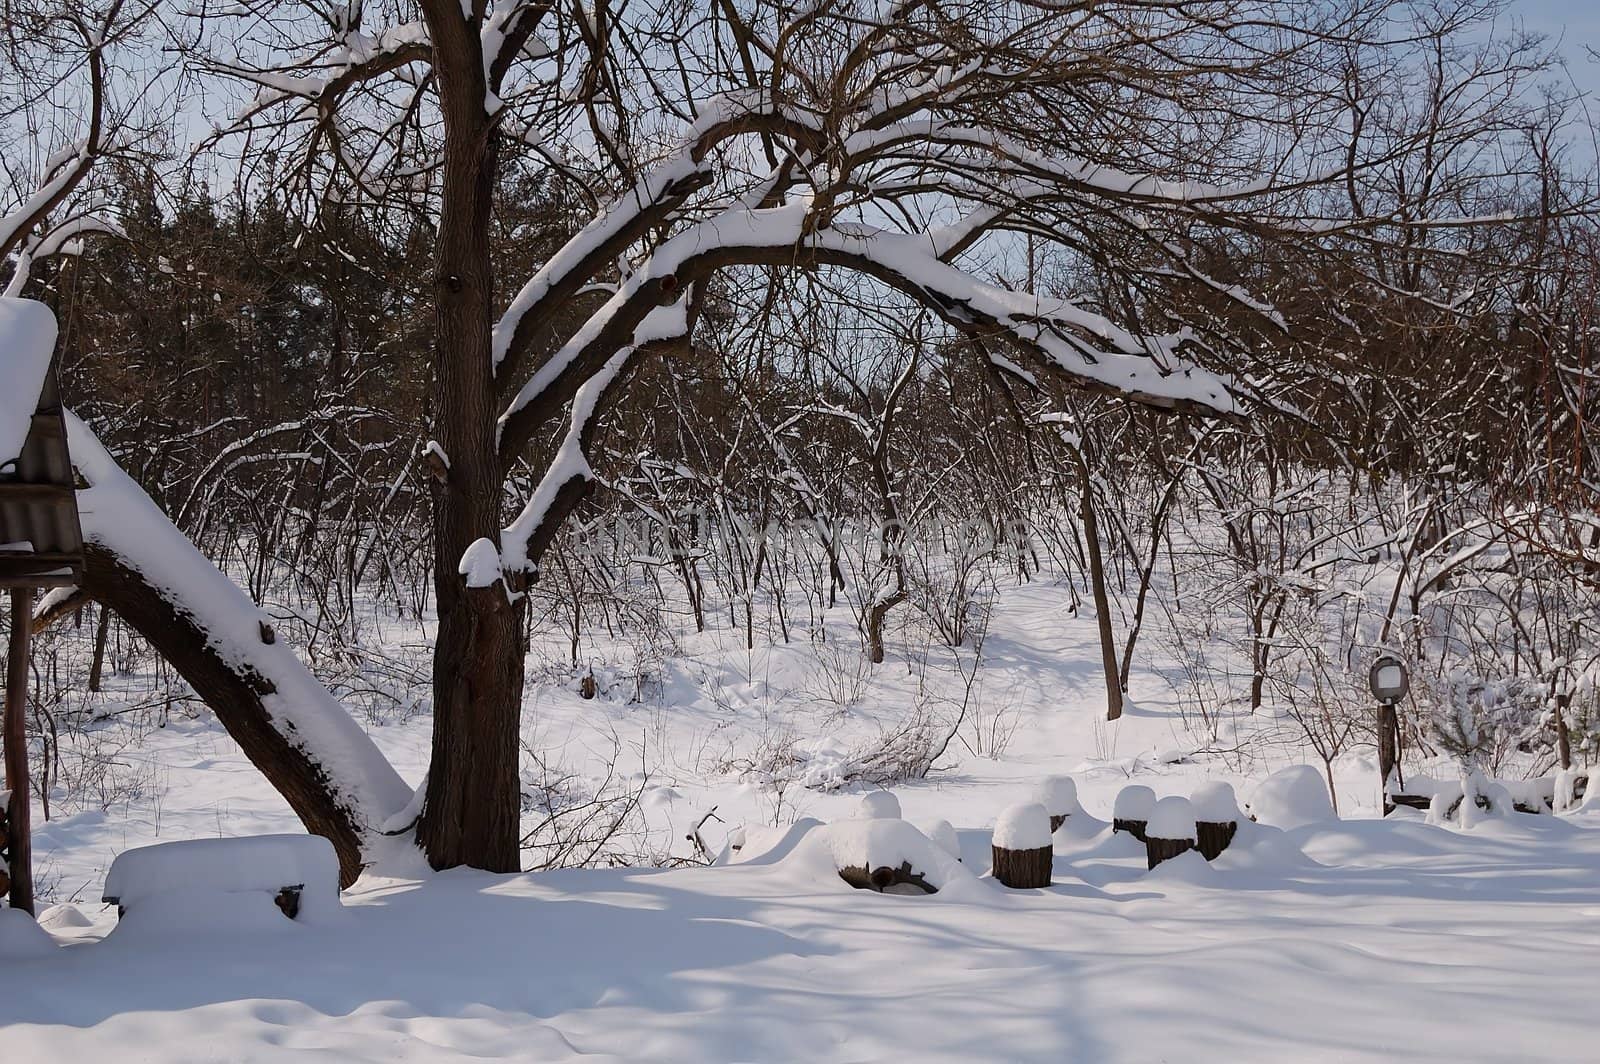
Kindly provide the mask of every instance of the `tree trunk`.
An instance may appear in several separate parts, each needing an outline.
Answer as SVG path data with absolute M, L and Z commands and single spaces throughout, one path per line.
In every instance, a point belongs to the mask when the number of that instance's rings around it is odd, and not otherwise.
M 485 108 L 486 84 L 478 28 L 454 1 L 424 4 L 432 37 L 445 131 L 441 210 L 436 243 L 433 432 L 449 460 L 445 477 L 432 479 L 434 574 L 438 621 L 433 670 L 434 722 L 431 764 L 417 836 L 432 867 L 470 866 L 503 873 L 520 870 L 519 722 L 524 656 L 522 606 L 513 606 L 503 581 L 468 589 L 458 567 L 468 548 L 479 539 L 500 542 L 502 477 L 497 450 L 497 405 L 492 352 L 493 288 L 490 240 L 497 137 Z
M 1102 665 L 1107 695 L 1106 720 L 1118 720 L 1123 713 L 1123 698 L 1115 637 L 1112 626 L 1098 523 L 1093 498 L 1093 486 L 1086 457 L 1078 449 L 1072 448 L 1080 473 L 1080 512 L 1083 525 L 1087 560 L 1101 646 Z
M 109 628 L 109 609 L 102 604 L 99 611 L 95 634 L 95 641 L 88 683 L 90 693 L 97 693 L 101 690 L 104 660 Z
M 309 832 L 329 838 L 339 856 L 341 886 L 350 886 L 362 871 L 366 825 L 358 812 L 339 802 L 329 787 L 327 776 L 306 751 L 290 743 L 274 724 L 262 698 L 275 692 L 273 682 L 254 670 L 225 661 L 215 650 L 207 632 L 196 624 L 193 616 L 117 558 L 106 546 L 86 543 L 83 591 L 117 613 L 170 663 L 211 709 L 251 763 L 286 800 Z
M 1564 692 L 1556 696 L 1554 720 L 1556 731 L 1558 760 L 1561 770 L 1570 770 L 1572 761 L 1569 731 L 1565 719 L 1565 712 L 1570 696 Z

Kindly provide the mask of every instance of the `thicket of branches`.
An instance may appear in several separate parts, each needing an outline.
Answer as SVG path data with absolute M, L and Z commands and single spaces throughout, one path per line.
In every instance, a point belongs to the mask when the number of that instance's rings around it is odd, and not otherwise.
M 69 402 L 180 528 L 254 595 L 294 599 L 316 669 L 359 671 L 361 611 L 376 604 L 442 619 L 433 701 L 440 721 L 500 720 L 468 743 L 442 723 L 427 807 L 448 823 L 422 839 L 437 863 L 508 864 L 504 829 L 471 839 L 496 772 L 462 778 L 472 757 L 515 771 L 521 649 L 534 625 L 569 631 L 574 666 L 585 631 L 649 626 L 637 590 L 757 641 L 815 633 L 832 608 L 849 607 L 871 662 L 886 659 L 885 625 L 912 610 L 955 647 L 969 643 L 994 582 L 1062 576 L 1098 617 L 1112 718 L 1153 629 L 1187 671 L 1186 702 L 1220 745 L 1228 715 L 1277 707 L 1328 760 L 1360 740 L 1361 669 L 1376 646 L 1402 648 L 1419 670 L 1414 742 L 1439 744 L 1463 704 L 1478 707 L 1473 755 L 1568 761 L 1600 726 L 1595 693 L 1600 514 L 1593 421 L 1600 258 L 1591 181 L 1562 152 L 1574 128 L 1539 41 L 1483 32 L 1502 8 L 1486 1 L 912 4 L 457 5 L 253 3 L 166 24 L 221 124 L 193 156 L 97 146 L 93 176 L 6 242 L 15 288 L 56 309 Z M 487 540 L 498 585 L 481 595 L 463 558 Z M 460 661 L 518 660 L 461 696 Z M 52 177 L 13 174 L 19 205 Z M 67 246 L 95 226 L 113 238 Z

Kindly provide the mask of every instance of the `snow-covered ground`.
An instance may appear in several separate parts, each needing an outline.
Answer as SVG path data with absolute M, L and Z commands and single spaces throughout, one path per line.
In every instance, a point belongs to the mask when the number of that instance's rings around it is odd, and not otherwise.
M 1105 724 L 1093 620 L 1069 614 L 1062 592 L 1042 582 L 1002 594 L 972 684 L 950 654 L 907 633 L 876 673 L 805 641 L 747 653 L 734 632 L 676 633 L 674 650 L 642 669 L 620 649 L 600 655 L 601 698 L 582 700 L 575 678 L 551 668 L 529 690 L 525 739 L 543 760 L 527 772 L 557 804 L 636 794 L 641 822 L 609 847 L 674 867 L 565 870 L 501 877 L 463 871 L 424 877 L 403 852 L 347 894 L 341 913 L 294 922 L 256 911 L 132 911 L 122 924 L 97 902 L 108 864 L 121 849 L 163 840 L 296 830 L 290 812 L 210 719 L 184 715 L 116 744 L 117 715 L 104 725 L 117 762 L 107 800 L 40 824 L 35 849 L 52 909 L 41 916 L 60 947 L 30 952 L 23 928 L 0 923 L 0 1046 L 18 1060 L 256 1060 L 320 1053 L 327 1060 L 567 1059 L 734 1060 L 1577 1060 L 1594 1053 L 1586 973 L 1600 937 L 1600 818 L 1513 816 L 1458 831 L 1409 814 L 1374 820 L 1376 770 L 1368 749 L 1334 764 L 1342 821 L 1322 820 L 1280 834 L 1253 827 L 1213 865 L 1192 854 L 1147 873 L 1142 846 L 1096 826 L 1129 781 L 1184 795 L 1206 780 L 1230 780 L 1247 800 L 1266 773 L 1303 757 L 1295 743 L 1272 741 L 1280 722 L 1249 719 L 1197 730 L 1177 715 L 1156 672 L 1135 673 L 1135 703 L 1121 722 Z M 827 829 L 801 824 L 850 818 L 867 785 L 845 781 L 915 720 L 947 726 L 964 719 L 933 774 L 893 787 L 908 821 L 956 825 L 966 867 L 932 897 L 880 895 L 848 888 L 821 854 Z M 1074 776 L 1085 810 L 1058 833 L 1053 886 L 1009 892 L 986 877 L 989 829 L 1001 811 L 1057 772 Z M 426 712 L 370 729 L 384 751 L 414 784 L 428 752 Z M 748 842 L 731 864 L 699 868 L 684 836 L 715 807 L 702 832 L 712 852 L 743 828 Z M 420 637 L 392 632 L 392 654 Z M 530 830 L 549 811 L 530 804 Z

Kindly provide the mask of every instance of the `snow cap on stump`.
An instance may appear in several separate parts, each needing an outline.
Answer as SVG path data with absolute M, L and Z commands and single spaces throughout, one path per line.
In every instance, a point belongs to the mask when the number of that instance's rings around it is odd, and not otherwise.
M 1239 810 L 1234 790 L 1231 785 L 1223 781 L 1209 781 L 1195 788 L 1190 800 L 1193 807 L 1195 819 L 1202 822 L 1215 823 L 1237 822 L 1244 818 Z
M 1075 782 L 1069 775 L 1048 776 L 1035 787 L 1035 799 L 1043 805 L 1051 816 L 1071 816 L 1081 811 Z
M 1147 835 L 1152 838 L 1172 840 L 1194 840 L 1196 836 L 1196 819 L 1193 806 L 1189 800 L 1180 796 L 1168 796 L 1156 802 L 1148 819 Z
M 1119 820 L 1148 821 L 1156 803 L 1155 794 L 1151 788 L 1141 785 L 1128 785 L 1121 789 L 1116 797 L 1114 805 L 1114 817 Z
M 864 820 L 887 819 L 901 819 L 902 815 L 900 804 L 892 792 L 885 790 L 878 790 L 863 795 L 855 810 L 854 818 Z
M 1285 768 L 1267 777 L 1254 791 L 1250 800 L 1250 809 L 1261 823 L 1287 830 L 1337 819 L 1322 775 L 1308 764 Z
M 994 847 L 1009 850 L 1029 850 L 1045 848 L 1051 846 L 1049 815 L 1044 805 L 1037 803 L 1021 803 L 1007 807 L 998 818 L 993 832 L 992 843 Z

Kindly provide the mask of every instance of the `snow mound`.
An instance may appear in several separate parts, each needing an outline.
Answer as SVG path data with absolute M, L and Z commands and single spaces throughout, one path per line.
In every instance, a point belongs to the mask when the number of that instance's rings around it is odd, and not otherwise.
M 47 908 L 39 915 L 38 922 L 41 927 L 52 930 L 72 930 L 93 927 L 93 921 L 76 906 L 70 903 L 62 903 Z
M 223 938 L 237 936 L 283 935 L 303 930 L 280 911 L 269 893 L 262 891 L 224 891 L 202 887 L 190 887 L 150 896 L 123 914 L 107 940 L 143 948 L 162 948 L 168 943 L 185 938 Z
M 1129 820 L 1144 821 L 1148 820 L 1156 804 L 1156 798 L 1152 789 L 1142 785 L 1128 785 L 1118 792 L 1114 804 L 1114 818 L 1120 820 Z
M 117 902 L 130 914 L 172 894 L 251 894 L 271 901 L 281 887 L 300 886 L 300 919 L 339 911 L 339 864 L 331 842 L 321 836 L 281 834 L 228 838 L 197 839 L 166 843 L 125 851 L 115 859 L 105 881 L 104 900 Z
M 921 825 L 921 830 L 934 844 L 959 861 L 961 857 L 959 838 L 953 825 L 947 820 L 941 819 Z
M 1209 781 L 1195 788 L 1190 799 L 1197 821 L 1212 823 L 1236 822 L 1245 819 L 1239 809 L 1232 785 L 1222 781 Z
M 1035 789 L 1035 798 L 1053 816 L 1074 816 L 1081 812 L 1081 806 L 1078 799 L 1076 783 L 1070 776 L 1059 775 L 1045 778 Z
M 1261 823 L 1287 830 L 1338 819 L 1332 806 L 1324 780 L 1315 768 L 1305 765 L 1287 767 L 1270 775 L 1257 786 L 1250 799 L 1249 808 Z
M 1435 784 L 1427 818 L 1428 822 L 1435 825 L 1443 825 L 1453 819 L 1462 829 L 1469 829 L 1490 818 L 1507 817 L 1515 812 L 1515 800 L 1511 791 L 1502 783 L 1488 778 L 1477 770 L 1465 774 L 1458 782 L 1441 781 Z
M 856 819 L 866 820 L 883 819 L 899 819 L 903 816 L 900 804 L 892 792 L 880 789 L 863 795 L 853 814 Z
M 1148 820 L 1147 835 L 1152 838 L 1171 840 L 1194 840 L 1196 836 L 1196 818 L 1192 804 L 1188 799 L 1178 796 L 1168 796 L 1157 801 Z
M 58 947 L 51 935 L 36 923 L 33 917 L 22 910 L 6 908 L 0 910 L 0 958 L 11 959 L 23 959 L 47 956 L 55 952 Z
M 1565 769 L 1557 772 L 1554 778 L 1552 788 L 1552 807 L 1557 813 L 1573 809 L 1579 802 L 1575 792 L 1580 778 L 1587 779 L 1587 770 Z
M 1006 850 L 1029 850 L 1051 846 L 1051 833 L 1048 813 L 1045 806 L 1036 802 L 1012 805 L 1001 812 L 994 828 L 992 842 L 995 847 Z
M 1210 864 L 1218 871 L 1260 874 L 1262 878 L 1273 878 L 1297 869 L 1318 867 L 1318 863 L 1311 858 L 1282 830 L 1244 820 L 1238 823 L 1238 832 L 1227 848 Z
M 56 320 L 49 308 L 34 299 L 0 298 L 0 380 L 4 386 L 0 388 L 0 468 L 10 465 L 19 457 L 31 427 L 31 418 L 37 407 L 52 356 L 57 334 Z
M 1200 885 L 1215 884 L 1216 874 L 1211 865 L 1198 850 L 1189 850 L 1163 861 L 1144 875 L 1142 882 L 1159 880 Z
M 854 819 L 818 826 L 805 833 L 790 853 L 777 862 L 781 869 L 812 886 L 852 890 L 840 876 L 842 870 L 850 868 L 871 871 L 882 868 L 899 869 L 906 867 L 941 894 L 955 887 L 958 893 L 976 887 L 978 881 L 971 871 L 906 820 L 885 819 Z
M 814 818 L 802 818 L 791 825 L 778 827 L 770 826 L 748 826 L 741 829 L 744 841 L 730 863 L 734 864 L 767 865 L 778 863 L 789 855 L 809 832 L 821 826 L 822 822 Z

